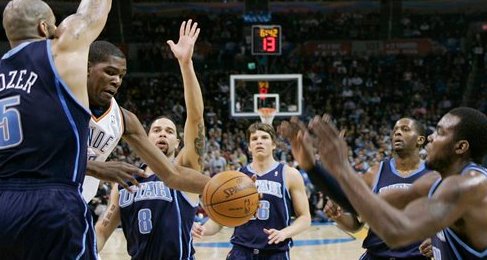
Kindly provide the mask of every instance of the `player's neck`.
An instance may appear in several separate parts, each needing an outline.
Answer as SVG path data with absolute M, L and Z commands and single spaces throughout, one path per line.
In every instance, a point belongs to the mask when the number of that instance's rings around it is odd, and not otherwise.
M 145 169 L 145 173 L 147 177 L 154 175 L 155 173 L 148 165 Z
M 250 165 L 253 170 L 258 174 L 263 174 L 270 170 L 270 169 L 276 162 L 276 161 L 271 155 L 270 157 L 264 158 L 256 158 L 252 161 Z
M 438 169 L 437 171 L 441 173 L 442 178 L 445 178 L 449 176 L 457 175 L 461 174 L 463 170 L 471 161 L 460 160 L 456 160 L 449 165 L 447 166 L 443 169 Z
M 408 175 L 419 168 L 422 161 L 418 155 L 401 156 L 397 155 L 395 156 L 394 157 L 396 170 L 403 175 Z

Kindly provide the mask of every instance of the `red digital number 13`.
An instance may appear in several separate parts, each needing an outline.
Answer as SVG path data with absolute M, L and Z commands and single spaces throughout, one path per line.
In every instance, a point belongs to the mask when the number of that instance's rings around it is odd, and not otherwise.
M 267 52 L 274 52 L 276 49 L 276 38 L 268 36 L 268 37 L 263 38 L 263 50 Z

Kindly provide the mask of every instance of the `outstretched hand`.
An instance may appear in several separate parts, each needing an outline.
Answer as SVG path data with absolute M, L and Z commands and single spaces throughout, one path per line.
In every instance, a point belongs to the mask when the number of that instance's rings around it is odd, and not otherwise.
M 316 141 L 314 143 L 319 152 L 321 163 L 329 170 L 332 175 L 338 175 L 344 168 L 351 167 L 348 158 L 348 147 L 343 137 L 344 133 L 343 131 L 340 133 L 332 121 L 330 115 L 326 114 L 322 117 L 316 116 L 309 124 L 309 128 L 316 137 Z
M 201 239 L 205 234 L 206 229 L 205 228 L 204 226 L 197 222 L 194 222 L 192 226 L 191 233 L 192 236 L 198 239 Z
M 330 199 L 328 199 L 326 204 L 323 210 L 329 219 L 335 220 L 342 216 L 343 212 L 343 211 L 339 205 L 338 205 Z
M 283 121 L 278 128 L 278 132 L 284 137 L 290 141 L 293 156 L 297 161 L 300 167 L 306 170 L 311 169 L 314 165 L 314 152 L 308 130 L 302 121 L 301 121 L 296 117 L 292 117 L 290 121 Z
M 134 174 L 143 177 L 147 177 L 143 170 L 130 164 L 124 162 L 116 161 L 101 162 L 99 161 L 88 161 L 88 163 L 91 175 L 105 181 L 113 182 L 117 183 L 129 191 L 132 191 L 127 183 L 129 182 L 135 185 L 139 186 L 139 182 L 135 179 Z
M 272 229 L 268 229 L 264 228 L 263 230 L 266 235 L 268 235 L 268 244 L 277 244 L 282 242 L 286 240 L 288 237 L 283 230 Z
M 198 23 L 194 22 L 194 24 L 190 18 L 188 21 L 185 21 L 181 24 L 178 43 L 176 44 L 171 40 L 167 41 L 167 44 L 170 46 L 171 50 L 180 63 L 190 63 L 194 50 L 194 46 L 200 32 L 200 28 L 197 27 Z

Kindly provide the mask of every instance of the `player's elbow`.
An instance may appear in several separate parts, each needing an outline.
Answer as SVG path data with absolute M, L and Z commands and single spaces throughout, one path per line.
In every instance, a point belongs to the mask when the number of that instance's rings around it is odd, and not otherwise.
M 411 241 L 405 233 L 397 230 L 398 229 L 391 229 L 391 230 L 385 233 L 384 234 L 382 238 L 389 248 L 393 249 L 397 249 L 406 246 L 410 244 L 415 241 Z

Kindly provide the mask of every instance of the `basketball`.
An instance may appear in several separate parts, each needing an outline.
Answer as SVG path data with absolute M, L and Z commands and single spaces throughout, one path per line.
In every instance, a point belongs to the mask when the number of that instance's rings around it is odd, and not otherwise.
M 259 204 L 259 196 L 255 184 L 249 176 L 237 171 L 227 171 L 216 174 L 206 185 L 202 195 L 202 201 L 203 207 L 210 218 L 218 224 L 230 227 L 235 227 L 246 223 L 254 216 Z

